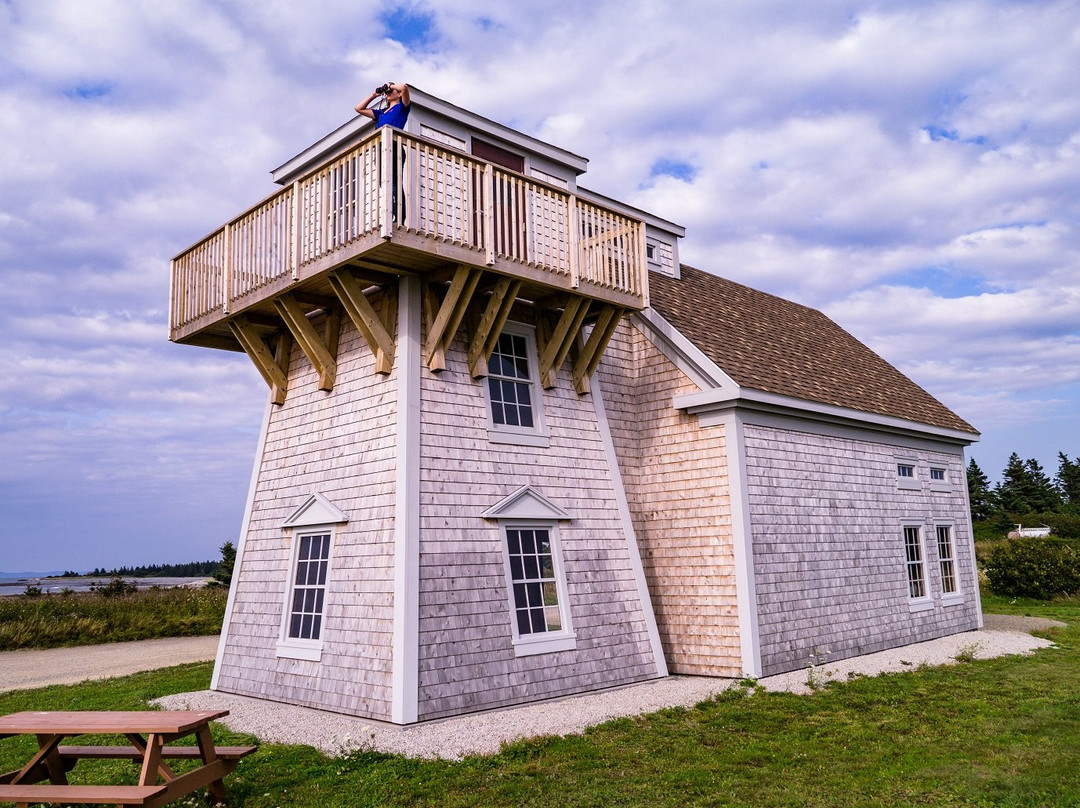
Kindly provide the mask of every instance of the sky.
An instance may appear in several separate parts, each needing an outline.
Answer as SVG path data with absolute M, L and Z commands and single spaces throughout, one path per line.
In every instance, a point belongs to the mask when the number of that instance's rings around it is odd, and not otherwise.
M 683 262 L 821 310 L 970 422 L 983 436 L 967 453 L 995 480 L 1013 451 L 1056 474 L 1058 452 L 1080 452 L 1080 3 L 1031 0 L 807 0 L 594 0 L 415 0 L 405 3 L 346 0 L 0 0 L 0 570 L 88 569 L 209 559 L 238 537 L 267 390 L 245 355 L 171 344 L 166 340 L 169 259 L 275 189 L 268 172 L 355 116 L 352 108 L 383 80 L 406 81 L 438 97 L 591 159 L 581 184 L 685 226 Z

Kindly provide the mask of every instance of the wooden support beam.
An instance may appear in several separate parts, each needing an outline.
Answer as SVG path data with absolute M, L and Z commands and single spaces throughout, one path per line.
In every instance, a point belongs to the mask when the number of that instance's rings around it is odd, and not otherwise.
M 283 403 L 287 392 L 288 382 L 287 365 L 282 367 L 266 345 L 262 337 L 248 321 L 246 317 L 239 316 L 230 320 L 228 324 L 230 329 L 274 394 L 274 402 L 278 404 Z M 282 341 L 279 339 L 279 355 Z
M 436 370 L 437 356 L 446 351 L 453 339 L 484 271 L 461 265 L 456 272 L 444 299 L 430 326 L 425 345 L 424 358 L 430 370 Z M 443 359 L 443 367 L 437 369 L 444 369 L 445 364 Z
M 376 359 L 376 373 L 388 374 L 392 371 L 395 353 L 395 345 L 394 338 L 384 319 L 377 313 L 353 275 L 348 271 L 338 271 L 328 275 L 328 281 L 354 325 L 367 342 Z
M 520 289 L 521 280 L 501 276 L 495 284 L 487 306 L 475 331 L 470 345 L 468 357 L 472 378 L 481 378 L 486 376 L 488 371 L 488 362 Z
M 567 302 L 557 325 L 544 346 L 540 347 L 539 369 L 541 384 L 545 390 L 555 387 L 557 374 L 577 336 L 589 309 L 590 300 L 579 296 L 572 296 Z
M 609 305 L 603 308 L 582 350 L 575 361 L 573 369 L 573 381 L 575 390 L 580 396 L 590 391 L 590 380 L 625 311 L 619 307 Z
M 282 330 L 278 335 L 275 347 L 274 358 L 276 364 L 287 379 L 290 363 L 293 340 L 288 330 Z M 288 388 L 273 384 L 271 388 L 272 399 L 275 404 L 284 404 Z
M 274 300 L 274 306 L 295 339 L 319 375 L 318 389 L 328 391 L 333 389 L 337 371 L 336 356 L 332 355 L 292 294 L 283 294 Z
M 440 305 L 438 298 L 430 284 L 425 283 L 422 287 L 422 315 L 425 332 L 429 334 L 433 331 L 435 319 Z M 428 368 L 433 372 L 439 372 L 445 370 L 446 366 L 445 355 L 445 350 L 440 347 L 436 350 L 434 355 L 427 359 Z

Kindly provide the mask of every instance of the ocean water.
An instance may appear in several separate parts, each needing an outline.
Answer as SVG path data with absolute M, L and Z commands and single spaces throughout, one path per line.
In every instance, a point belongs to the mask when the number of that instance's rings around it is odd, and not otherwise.
M 58 593 L 67 588 L 76 592 L 89 592 L 92 585 L 107 585 L 112 577 L 100 577 L 57 578 L 53 577 L 0 577 L 0 596 L 23 594 L 27 586 L 38 586 L 45 593 Z M 170 587 L 197 585 L 207 581 L 207 577 L 151 577 L 147 578 L 125 578 L 142 590 L 153 586 Z

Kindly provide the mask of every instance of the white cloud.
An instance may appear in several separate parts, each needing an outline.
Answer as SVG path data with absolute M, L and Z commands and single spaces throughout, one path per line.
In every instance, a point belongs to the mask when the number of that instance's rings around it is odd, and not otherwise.
M 421 49 L 383 22 L 395 5 L 326 0 L 305 4 L 248 0 L 139 5 L 117 0 L 14 0 L 0 5 L 0 175 L 0 277 L 6 305 L 0 313 L 0 408 L 5 446 L 25 460 L 22 480 L 3 476 L 5 504 L 34 501 L 49 484 L 94 509 L 93 531 L 118 533 L 116 503 L 138 497 L 151 477 L 163 500 L 149 506 L 171 547 L 181 536 L 164 499 L 213 503 L 182 535 L 204 532 L 201 556 L 212 556 L 238 517 L 266 389 L 244 357 L 166 344 L 167 262 L 175 253 L 274 190 L 267 172 L 352 117 L 353 104 L 390 75 L 591 159 L 583 184 L 688 226 L 681 253 L 686 262 L 822 309 L 984 430 L 1052 452 L 1052 440 L 1075 453 L 1080 352 L 1080 104 L 1074 88 L 1080 69 L 1080 14 L 1074 1 L 830 0 L 802 5 L 774 0 L 619 0 L 507 4 L 498 0 L 418 0 L 404 5 L 433 26 Z M 691 166 L 688 180 L 651 173 L 663 161 Z M 93 557 L 89 565 L 158 560 Z

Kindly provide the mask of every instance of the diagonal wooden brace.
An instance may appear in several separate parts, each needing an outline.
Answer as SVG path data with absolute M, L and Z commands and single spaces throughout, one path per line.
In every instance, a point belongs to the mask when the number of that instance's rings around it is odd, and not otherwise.
M 590 301 L 586 298 L 574 295 L 568 300 L 558 323 L 546 344 L 541 349 L 539 365 L 541 384 L 546 390 L 555 387 L 557 374 L 577 336 L 590 307 Z
M 274 306 L 291 333 L 319 375 L 318 389 L 328 391 L 333 389 L 337 371 L 336 357 L 332 355 L 296 300 L 289 294 L 284 294 L 274 300 Z
M 590 380 L 625 311 L 619 307 L 607 305 L 602 309 L 585 345 L 575 361 L 573 369 L 573 381 L 576 392 L 580 395 L 588 393 L 590 389 Z
M 288 386 L 288 351 L 284 349 L 284 334 L 278 341 L 278 359 L 273 355 L 258 332 L 244 316 L 238 316 L 229 321 L 229 327 L 233 334 L 273 392 L 274 403 L 280 404 L 284 402 Z M 284 365 L 278 360 L 284 355 Z
M 425 361 L 431 371 L 444 369 L 445 365 L 438 367 L 437 357 L 448 348 L 454 337 L 484 271 L 461 265 L 456 271 L 446 295 L 429 328 L 424 354 Z
M 347 269 L 329 274 L 328 280 L 343 307 L 357 329 L 367 342 L 376 359 L 376 373 L 388 374 L 392 371 L 395 353 L 395 342 L 386 324 L 373 307 L 354 276 Z
M 486 376 L 488 371 L 488 362 L 515 301 L 521 286 L 521 280 L 503 277 L 496 282 L 487 306 L 471 342 L 468 357 L 472 378 L 481 378 Z

